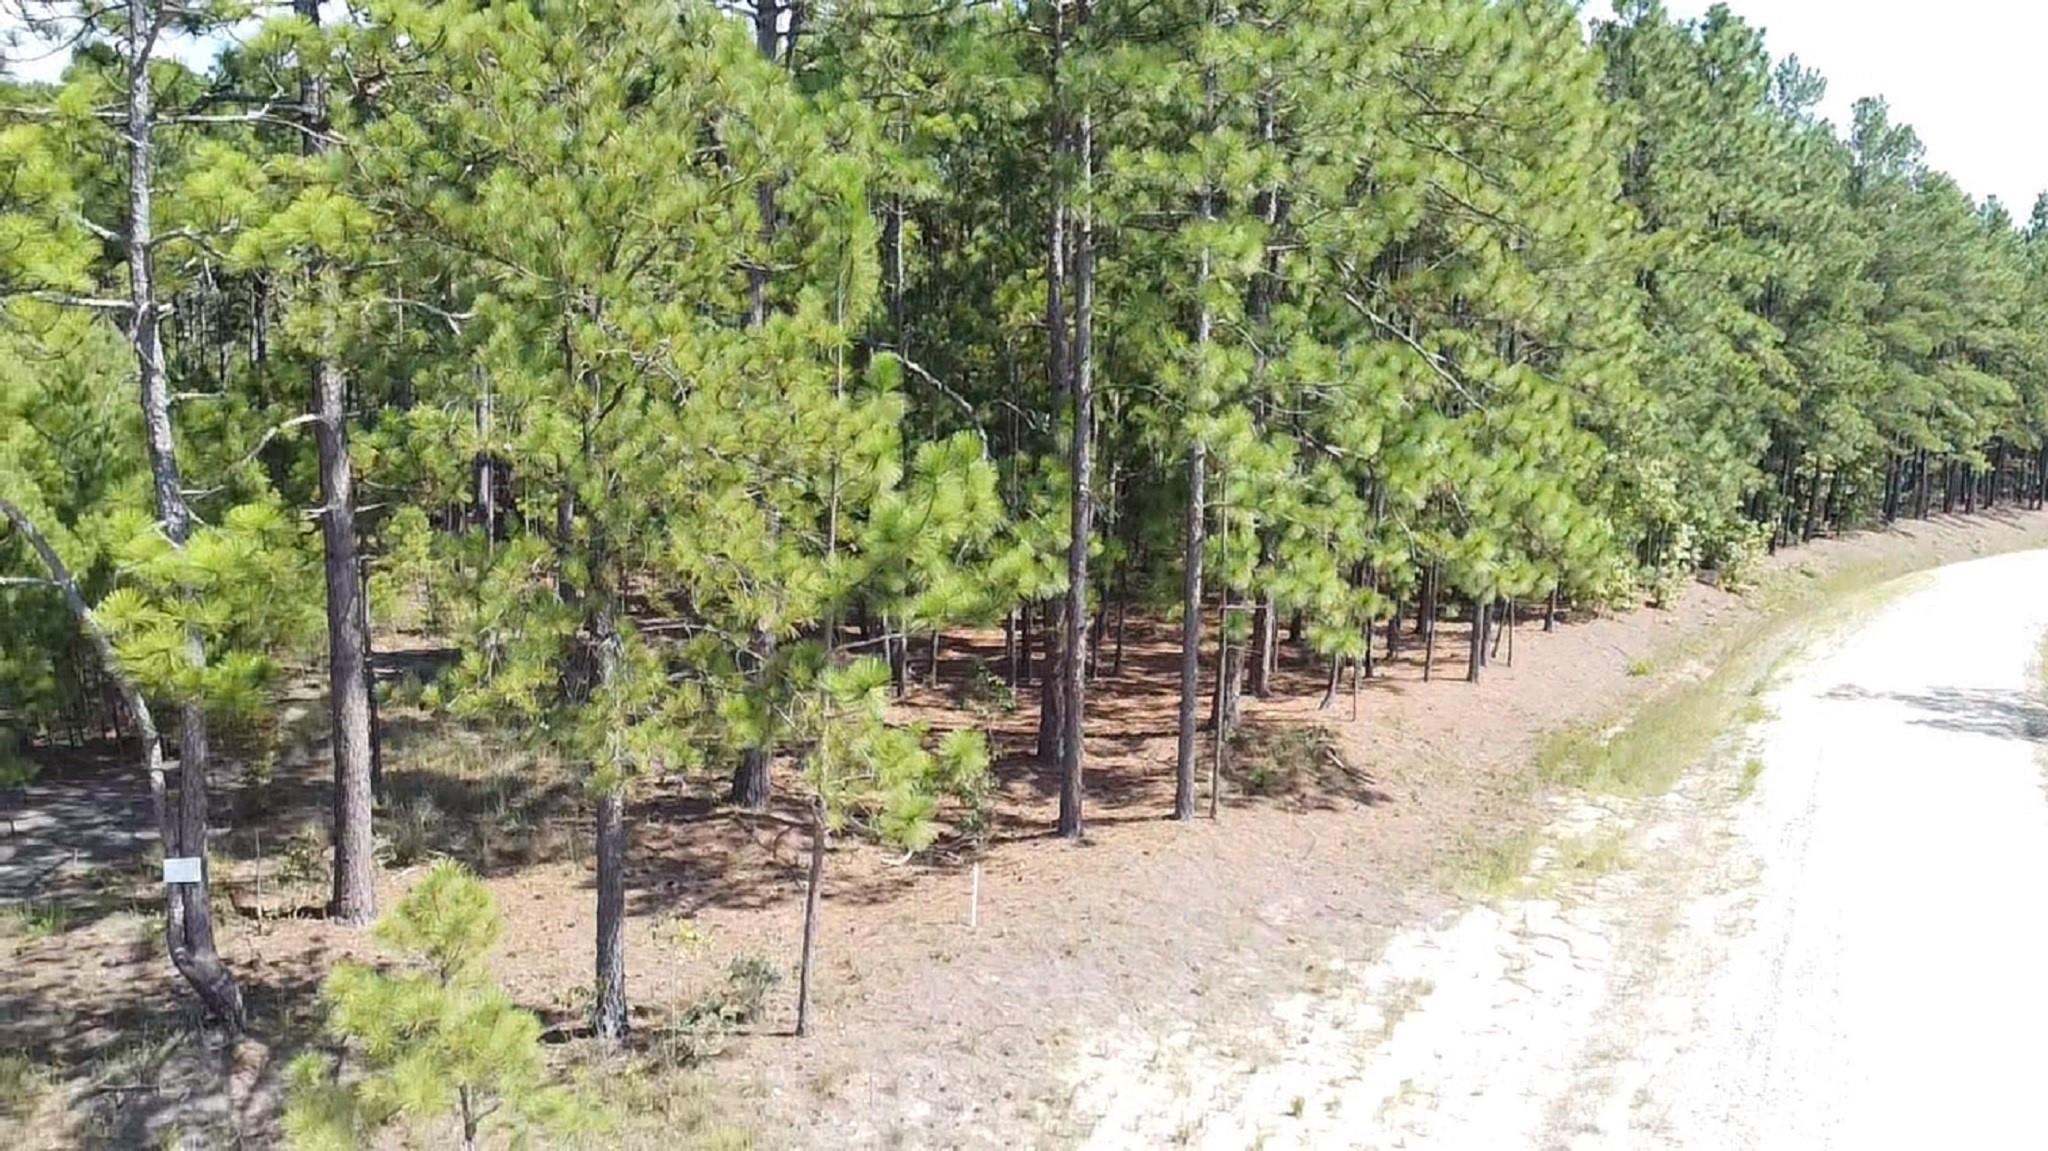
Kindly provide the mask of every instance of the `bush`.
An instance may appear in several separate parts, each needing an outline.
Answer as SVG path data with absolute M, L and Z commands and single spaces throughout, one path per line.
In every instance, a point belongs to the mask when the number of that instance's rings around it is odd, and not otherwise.
M 725 986 L 677 1012 L 669 1026 L 658 1037 L 657 1048 L 669 1062 L 685 1067 L 699 1066 L 723 1052 L 736 1028 L 760 1018 L 769 992 L 782 981 L 781 973 L 771 962 L 759 956 L 741 956 L 729 963 Z

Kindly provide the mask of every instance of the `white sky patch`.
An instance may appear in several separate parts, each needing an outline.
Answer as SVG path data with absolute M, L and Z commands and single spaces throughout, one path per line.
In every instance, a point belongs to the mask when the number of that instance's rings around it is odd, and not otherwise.
M 2014 216 L 2024 221 L 2037 195 L 2048 190 L 2048 150 L 2039 146 L 2038 118 L 2048 106 L 2048 71 L 2039 58 L 2048 41 L 2048 3 L 2043 0 L 1771 0 L 1728 0 L 1729 7 L 1751 24 L 1764 28 L 1773 56 L 1795 55 L 1829 80 L 1823 113 L 1845 132 L 1855 100 L 1871 95 L 1888 99 L 1894 121 L 1913 125 L 1933 166 L 1948 173 L 1979 200 L 1996 195 Z M 1674 14 L 1693 18 L 1711 8 L 1711 0 L 1669 0 Z M 1605 0 L 1588 7 L 1605 9 Z

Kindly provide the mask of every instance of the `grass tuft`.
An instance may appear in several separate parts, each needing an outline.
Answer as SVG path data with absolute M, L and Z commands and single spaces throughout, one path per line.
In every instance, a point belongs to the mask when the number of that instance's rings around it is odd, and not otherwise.
M 1519 893 L 1530 870 L 1535 853 L 1541 842 L 1541 834 L 1537 829 L 1525 828 L 1492 840 L 1469 840 L 1454 858 L 1451 887 L 1466 896 L 1486 903 Z
M 68 931 L 72 925 L 72 913 L 64 904 L 53 902 L 29 902 L 9 907 L 0 912 L 0 922 L 6 923 L 6 932 L 26 942 L 56 937 Z
M 1745 761 L 1741 778 L 1737 790 L 1737 799 L 1747 799 L 1753 795 L 1758 781 L 1765 765 L 1762 759 L 1752 756 Z

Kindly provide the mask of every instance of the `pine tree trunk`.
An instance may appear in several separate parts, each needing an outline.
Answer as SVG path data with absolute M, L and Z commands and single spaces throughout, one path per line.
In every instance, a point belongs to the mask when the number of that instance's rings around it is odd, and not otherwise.
M 1483 597 L 1475 597 L 1472 606 L 1471 648 L 1469 658 L 1467 681 L 1475 684 L 1480 682 L 1482 670 L 1486 662 L 1491 600 Z
M 177 459 L 172 425 L 170 389 L 160 328 L 161 313 L 154 280 L 154 190 L 157 117 L 148 66 L 166 15 L 152 0 L 128 0 L 125 36 L 126 142 L 130 150 L 126 251 L 129 274 L 129 341 L 137 362 L 143 423 L 159 517 L 165 535 L 174 547 L 182 548 L 189 537 L 192 520 Z M 237 1034 L 246 1019 L 240 989 L 215 948 L 207 846 L 208 732 L 203 707 L 189 703 L 181 708 L 178 800 L 174 818 L 167 803 L 159 801 L 164 856 L 201 859 L 201 882 L 173 885 L 167 896 L 167 946 L 173 962 L 211 1013 Z M 189 637 L 188 652 L 195 666 L 204 667 L 205 651 L 196 632 Z
M 1092 355 L 1095 286 L 1092 193 L 1093 110 L 1083 107 L 1076 145 L 1083 190 L 1074 263 L 1075 296 L 1072 377 L 1071 531 L 1068 552 L 1068 588 L 1064 625 L 1061 787 L 1058 834 L 1076 841 L 1083 835 L 1084 735 L 1089 574 L 1089 547 L 1093 532 L 1094 495 L 1092 489 L 1094 398 Z M 1077 21 L 1085 25 L 1090 10 L 1086 0 L 1077 5 Z
M 368 729 L 371 797 L 374 809 L 383 807 L 387 798 L 385 783 L 381 717 L 377 697 L 374 664 L 373 630 L 369 616 L 369 602 L 371 591 L 367 557 L 358 556 L 360 593 L 358 600 L 361 611 L 361 633 L 365 639 L 365 657 L 363 670 L 364 688 L 368 709 Z
M 1205 511 L 1207 446 L 1198 440 L 1191 446 L 1188 468 L 1188 495 L 1185 515 L 1183 607 L 1174 812 L 1175 818 L 1187 822 L 1194 819 L 1196 738 L 1199 688 L 1202 594 L 1206 523 Z
M 1059 651 L 1062 628 L 1060 620 L 1062 609 L 1053 601 L 1048 600 L 1041 629 L 1045 648 L 1041 662 L 1040 707 L 1036 749 L 1037 760 L 1048 769 L 1060 769 L 1061 741 L 1063 729 L 1062 714 L 1065 696 L 1062 680 L 1064 662 Z
M 1013 606 L 1004 616 L 1004 656 L 1007 680 L 1013 691 L 1020 685 L 1018 655 L 1018 609 Z
M 750 748 L 744 751 L 732 775 L 729 793 L 729 803 L 743 810 L 757 812 L 766 810 L 771 793 L 769 756 L 764 749 Z
M 812 801 L 810 858 L 806 889 L 799 971 L 799 983 L 795 1035 L 800 1038 L 808 1036 L 816 933 L 818 921 L 826 846 L 826 821 L 823 801 L 815 796 Z
M 1801 533 L 1802 542 L 1811 541 L 1819 534 L 1821 518 L 1828 478 L 1824 472 L 1820 459 L 1816 457 L 1808 494 L 1807 508 Z
M 597 864 L 596 987 L 593 1028 L 597 1038 L 608 1043 L 622 1040 L 629 1030 L 625 989 L 625 953 L 624 938 L 627 835 L 624 817 L 624 788 L 615 786 L 599 796 L 597 810 L 596 844 Z
M 323 502 L 320 512 L 324 551 L 333 788 L 332 802 L 334 861 L 329 918 L 353 926 L 367 925 L 375 918 L 372 761 L 370 741 L 370 688 L 367 614 L 356 530 L 352 466 L 348 449 L 346 381 L 338 364 L 323 356 L 312 363 L 312 411 Z M 327 151 L 327 82 L 310 66 L 301 86 L 302 115 L 308 129 L 301 138 L 304 154 L 315 157 Z M 293 0 L 294 13 L 317 28 L 319 21 L 318 0 Z M 317 280 L 321 270 L 317 263 L 309 272 Z
M 1129 600 L 1128 568 L 1121 579 L 1116 608 L 1116 621 L 1113 641 L 1114 649 L 1110 675 L 1121 678 L 1124 660 Z
M 1025 600 L 1018 606 L 1018 620 L 1017 673 L 1013 686 L 1019 688 L 1029 683 L 1034 677 L 1032 646 L 1033 642 L 1032 618 L 1034 614 L 1032 601 Z
M 1262 593 L 1253 615 L 1253 627 L 1249 668 L 1249 690 L 1256 698 L 1270 697 L 1276 654 L 1277 626 L 1275 597 L 1269 588 Z
M 744 750 L 731 778 L 728 799 L 732 805 L 743 810 L 757 812 L 766 810 L 772 793 L 770 748 L 755 747 Z M 760 666 L 764 666 L 772 659 L 775 646 L 773 635 L 757 631 L 753 637 L 753 653 Z

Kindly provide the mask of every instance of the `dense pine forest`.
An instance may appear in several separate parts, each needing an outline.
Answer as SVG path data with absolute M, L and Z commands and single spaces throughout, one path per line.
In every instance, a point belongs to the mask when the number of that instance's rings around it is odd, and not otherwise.
M 1002 657 L 975 668 L 1037 712 L 1037 756 L 1059 778 L 1058 836 L 1088 833 L 1092 688 L 1120 661 L 1127 620 L 1171 620 L 1181 640 L 1174 817 L 1201 812 L 1241 697 L 1268 693 L 1285 636 L 1339 698 L 1399 646 L 1477 680 L 1502 629 L 1582 608 L 1667 599 L 1702 569 L 1738 584 L 1766 552 L 1843 529 L 2042 499 L 2048 480 L 2048 196 L 2022 221 L 1928 166 L 1913 130 L 1867 99 L 1846 125 L 1819 118 L 1825 81 L 1724 9 L 1686 21 L 1645 0 L 1589 22 L 1565 0 L 1031 0 L 1024 3 L 572 0 L 496 4 L 13 0 L 11 61 L 68 50 L 62 83 L 0 82 L 0 771 L 22 778 L 47 750 L 120 739 L 169 858 L 207 856 L 210 780 L 222 762 L 262 763 L 288 679 L 317 668 L 332 730 L 332 920 L 375 920 L 381 771 L 372 634 L 430 636 L 452 651 L 410 689 L 447 722 L 504 727 L 576 768 L 595 817 L 594 1034 L 626 1034 L 628 814 L 646 781 L 682 777 L 717 802 L 917 853 L 974 825 L 996 751 L 977 728 L 908 722 L 892 698 L 937 676 L 942 634 L 999 633 Z M 193 993 L 231 1030 L 246 1012 L 205 878 L 164 887 L 167 953 Z M 441 961 L 444 994 L 491 932 L 456 875 L 436 871 L 441 909 L 481 935 L 449 941 L 412 906 L 393 937 Z M 1470 618 L 1470 652 L 1436 651 L 1436 619 Z

